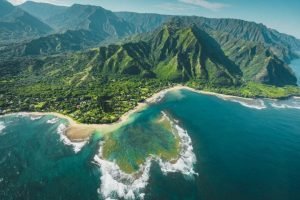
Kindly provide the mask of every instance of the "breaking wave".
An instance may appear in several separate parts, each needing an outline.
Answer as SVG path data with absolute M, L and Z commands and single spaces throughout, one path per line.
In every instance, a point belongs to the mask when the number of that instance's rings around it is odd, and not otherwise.
M 65 134 L 65 132 L 67 128 L 68 127 L 64 124 L 62 123 L 58 126 L 57 130 L 57 134 L 58 133 L 60 137 L 60 141 L 64 143 L 64 144 L 68 146 L 72 146 L 75 153 L 76 153 L 80 152 L 82 148 L 86 145 L 87 141 L 76 142 L 72 142 Z
M 58 118 L 55 118 L 47 120 L 47 123 L 50 124 L 55 124 L 60 121 L 59 120 Z
M 248 99 L 244 98 L 232 97 L 218 96 L 224 100 L 233 102 L 238 103 L 243 106 L 246 107 L 259 110 L 266 109 L 267 107 L 264 101 L 265 100 L 259 99 Z
M 156 156 L 151 156 L 147 158 L 145 163 L 141 165 L 138 171 L 133 174 L 127 174 L 122 171 L 116 163 L 102 159 L 102 155 L 103 141 L 100 146 L 99 154 L 94 157 L 94 163 L 99 166 L 101 173 L 101 185 L 98 191 L 101 196 L 105 199 L 117 199 L 121 198 L 126 199 L 144 199 L 145 194 L 144 191 L 145 188 L 148 184 L 150 170 L 152 162 L 157 162 L 159 165 L 164 175 L 171 173 L 178 172 L 191 177 L 198 174 L 194 171 L 193 167 L 196 162 L 196 157 L 193 151 L 192 141 L 187 132 L 187 131 L 180 127 L 175 120 L 171 120 L 164 112 L 163 114 L 170 122 L 174 130 L 172 131 L 174 135 L 179 136 L 181 148 L 180 152 L 179 157 L 175 162 L 164 161 Z
M 0 134 L 1 136 L 2 132 L 6 127 L 4 124 L 4 122 L 0 122 Z
M 295 97 L 293 98 L 292 98 L 288 100 L 284 100 L 274 101 L 269 104 L 274 108 L 279 109 L 300 109 L 300 99 Z

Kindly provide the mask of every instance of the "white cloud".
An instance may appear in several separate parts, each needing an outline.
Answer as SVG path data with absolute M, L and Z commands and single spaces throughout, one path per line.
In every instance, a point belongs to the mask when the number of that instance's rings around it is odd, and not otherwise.
M 211 2 L 207 0 L 178 0 L 181 2 L 188 4 L 190 4 L 202 7 L 213 11 L 217 11 L 221 9 L 230 6 L 227 4 L 219 3 L 215 2 Z

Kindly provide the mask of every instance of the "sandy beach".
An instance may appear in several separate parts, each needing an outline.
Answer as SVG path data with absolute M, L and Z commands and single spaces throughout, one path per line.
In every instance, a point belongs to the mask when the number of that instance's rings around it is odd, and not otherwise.
M 210 95 L 216 96 L 225 99 L 234 98 L 244 100 L 254 100 L 240 97 L 233 96 L 220 94 L 212 92 L 202 91 L 191 88 L 186 86 L 181 85 L 177 85 L 170 88 L 165 89 L 153 95 L 147 99 L 143 103 L 139 103 L 136 107 L 123 115 L 121 117 L 117 122 L 109 124 L 82 124 L 76 121 L 70 117 L 59 113 L 53 112 L 24 112 L 22 113 L 30 115 L 34 117 L 38 116 L 51 115 L 55 116 L 59 118 L 65 119 L 69 121 L 69 126 L 66 131 L 65 134 L 70 140 L 76 142 L 86 140 L 97 130 L 103 134 L 107 134 L 117 129 L 126 123 L 129 123 L 129 119 L 131 115 L 144 109 L 151 103 L 155 103 L 161 100 L 167 92 L 169 92 L 184 89 L 201 94 Z

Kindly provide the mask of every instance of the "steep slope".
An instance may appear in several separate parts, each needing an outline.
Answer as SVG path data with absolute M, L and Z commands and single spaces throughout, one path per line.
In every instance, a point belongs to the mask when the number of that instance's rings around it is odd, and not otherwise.
M 131 34 L 135 31 L 134 26 L 128 23 L 121 18 L 117 17 L 115 14 L 100 7 L 95 6 L 81 5 L 75 4 L 59 14 L 54 16 L 48 20 L 45 20 L 55 28 L 57 33 L 19 44 L 10 45 L 0 48 L 1 57 L 28 56 L 45 54 L 54 54 L 71 51 L 83 50 L 90 47 L 94 47 L 105 41 L 113 41 Z M 47 4 L 37 4 L 46 10 Z
M 43 21 L 44 21 L 49 18 L 59 14 L 63 12 L 68 8 L 64 6 L 59 6 L 51 4 L 46 3 L 42 3 L 30 1 L 26 1 L 26 2 L 20 5 L 19 7 L 28 13 Z
M 101 35 L 115 37 L 121 37 L 132 33 L 132 26 L 128 23 L 122 19 L 116 16 L 113 12 L 106 10 L 101 7 L 95 6 L 74 4 L 74 5 L 65 10 L 65 12 L 61 13 L 50 18 L 46 22 L 59 31 L 63 32 L 67 30 L 88 30 L 92 32 L 96 32 Z
M 273 53 L 273 49 L 262 44 L 239 39 L 231 38 L 228 33 L 218 32 L 213 32 L 212 34 L 214 38 L 218 38 L 218 42 L 227 56 L 239 66 L 243 73 L 243 77 L 245 81 L 253 80 L 257 82 L 268 83 L 274 85 L 284 85 L 292 83 L 295 81 L 295 77 L 290 75 L 294 73 L 292 72 L 288 65 L 281 60 Z
M 4 46 L 0 49 L 0 57 L 10 58 L 26 56 L 48 55 L 61 53 L 65 52 L 78 51 L 88 48 L 97 44 L 101 41 L 105 39 L 105 38 L 91 32 L 84 30 L 78 30 L 74 31 L 67 31 L 61 34 L 60 33 L 38 38 L 26 43 L 22 43 L 12 44 Z
M 142 33 L 149 32 L 154 30 L 160 26 L 165 23 L 173 17 L 174 16 L 155 14 L 147 13 L 143 13 L 123 12 L 115 12 L 115 13 L 118 17 L 122 18 L 126 21 L 134 25 L 137 33 Z
M 0 28 L 1 26 L 0 33 L 0 44 L 15 42 L 35 38 L 49 33 L 53 30 L 50 27 L 36 18 L 24 11 L 19 8 L 15 7 L 9 3 L 5 0 L 0 0 Z
M 229 34 L 227 38 L 229 41 L 234 39 L 243 40 L 256 43 L 261 43 L 265 46 L 270 48 L 275 55 L 279 58 L 287 62 L 296 57 L 294 52 L 300 48 L 300 40 L 296 39 L 295 37 L 280 33 L 272 29 L 267 28 L 265 25 L 236 19 L 218 19 L 198 17 L 174 17 L 172 20 L 177 22 L 186 26 L 193 24 L 203 28 L 210 34 L 214 31 L 220 32 Z M 214 38 L 217 40 L 219 38 Z
M 196 81 L 200 84 L 205 84 L 223 86 L 239 85 L 244 81 L 252 81 L 276 85 L 295 85 L 296 80 L 293 74 L 286 65 L 275 56 L 264 46 L 253 45 L 244 49 L 242 48 L 249 43 L 231 43 L 233 53 L 229 51 L 224 53 L 220 45 L 210 36 L 205 32 L 196 26 L 191 26 L 183 27 L 170 23 L 157 30 L 148 37 L 147 41 L 131 42 L 121 45 L 111 45 L 88 51 L 59 56 L 50 57 L 45 60 L 35 59 L 31 61 L 30 69 L 37 69 L 41 70 L 38 74 L 44 74 L 58 72 L 57 76 L 64 75 L 60 78 L 75 80 L 75 84 L 82 84 L 90 77 L 119 75 L 157 78 L 160 80 L 175 82 L 186 82 L 191 80 Z M 16 64 L 23 66 L 26 72 L 28 66 L 21 63 Z M 56 68 L 53 66 L 64 66 L 63 68 Z M 73 71 L 68 75 L 66 75 L 69 70 Z M 27 50 L 32 50 L 35 48 L 31 47 Z M 53 65 L 53 63 L 61 63 L 58 65 Z M 89 58 L 91 54 L 94 58 Z
M 160 78 L 166 78 L 172 80 L 185 81 L 193 79 L 197 79 L 203 82 L 210 82 L 214 84 L 225 85 L 230 85 L 237 84 L 241 75 L 239 68 L 232 62 L 226 58 L 216 41 L 203 31 L 194 26 L 183 28 L 178 28 L 172 24 L 168 24 L 154 35 L 155 36 L 148 41 L 152 46 L 155 63 L 155 71 Z

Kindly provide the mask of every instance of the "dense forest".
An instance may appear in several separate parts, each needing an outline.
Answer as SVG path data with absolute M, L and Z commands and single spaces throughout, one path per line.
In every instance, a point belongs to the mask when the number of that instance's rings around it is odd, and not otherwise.
M 277 98 L 287 98 L 291 96 L 300 96 L 300 92 L 295 75 L 288 65 L 291 60 L 300 57 L 294 52 L 300 48 L 300 41 L 293 37 L 268 28 L 262 24 L 232 19 L 212 19 L 200 17 L 183 17 L 152 14 L 141 14 L 126 12 L 115 13 L 96 6 L 74 5 L 70 7 L 65 7 L 29 2 L 17 7 L 0 0 L 0 26 L 4 28 L 0 29 L 0 114 L 24 111 L 58 112 L 69 116 L 82 123 L 111 123 L 117 121 L 121 115 L 132 109 L 139 103 L 161 90 L 178 84 L 185 85 L 197 89 L 238 96 L 256 98 L 260 97 Z

